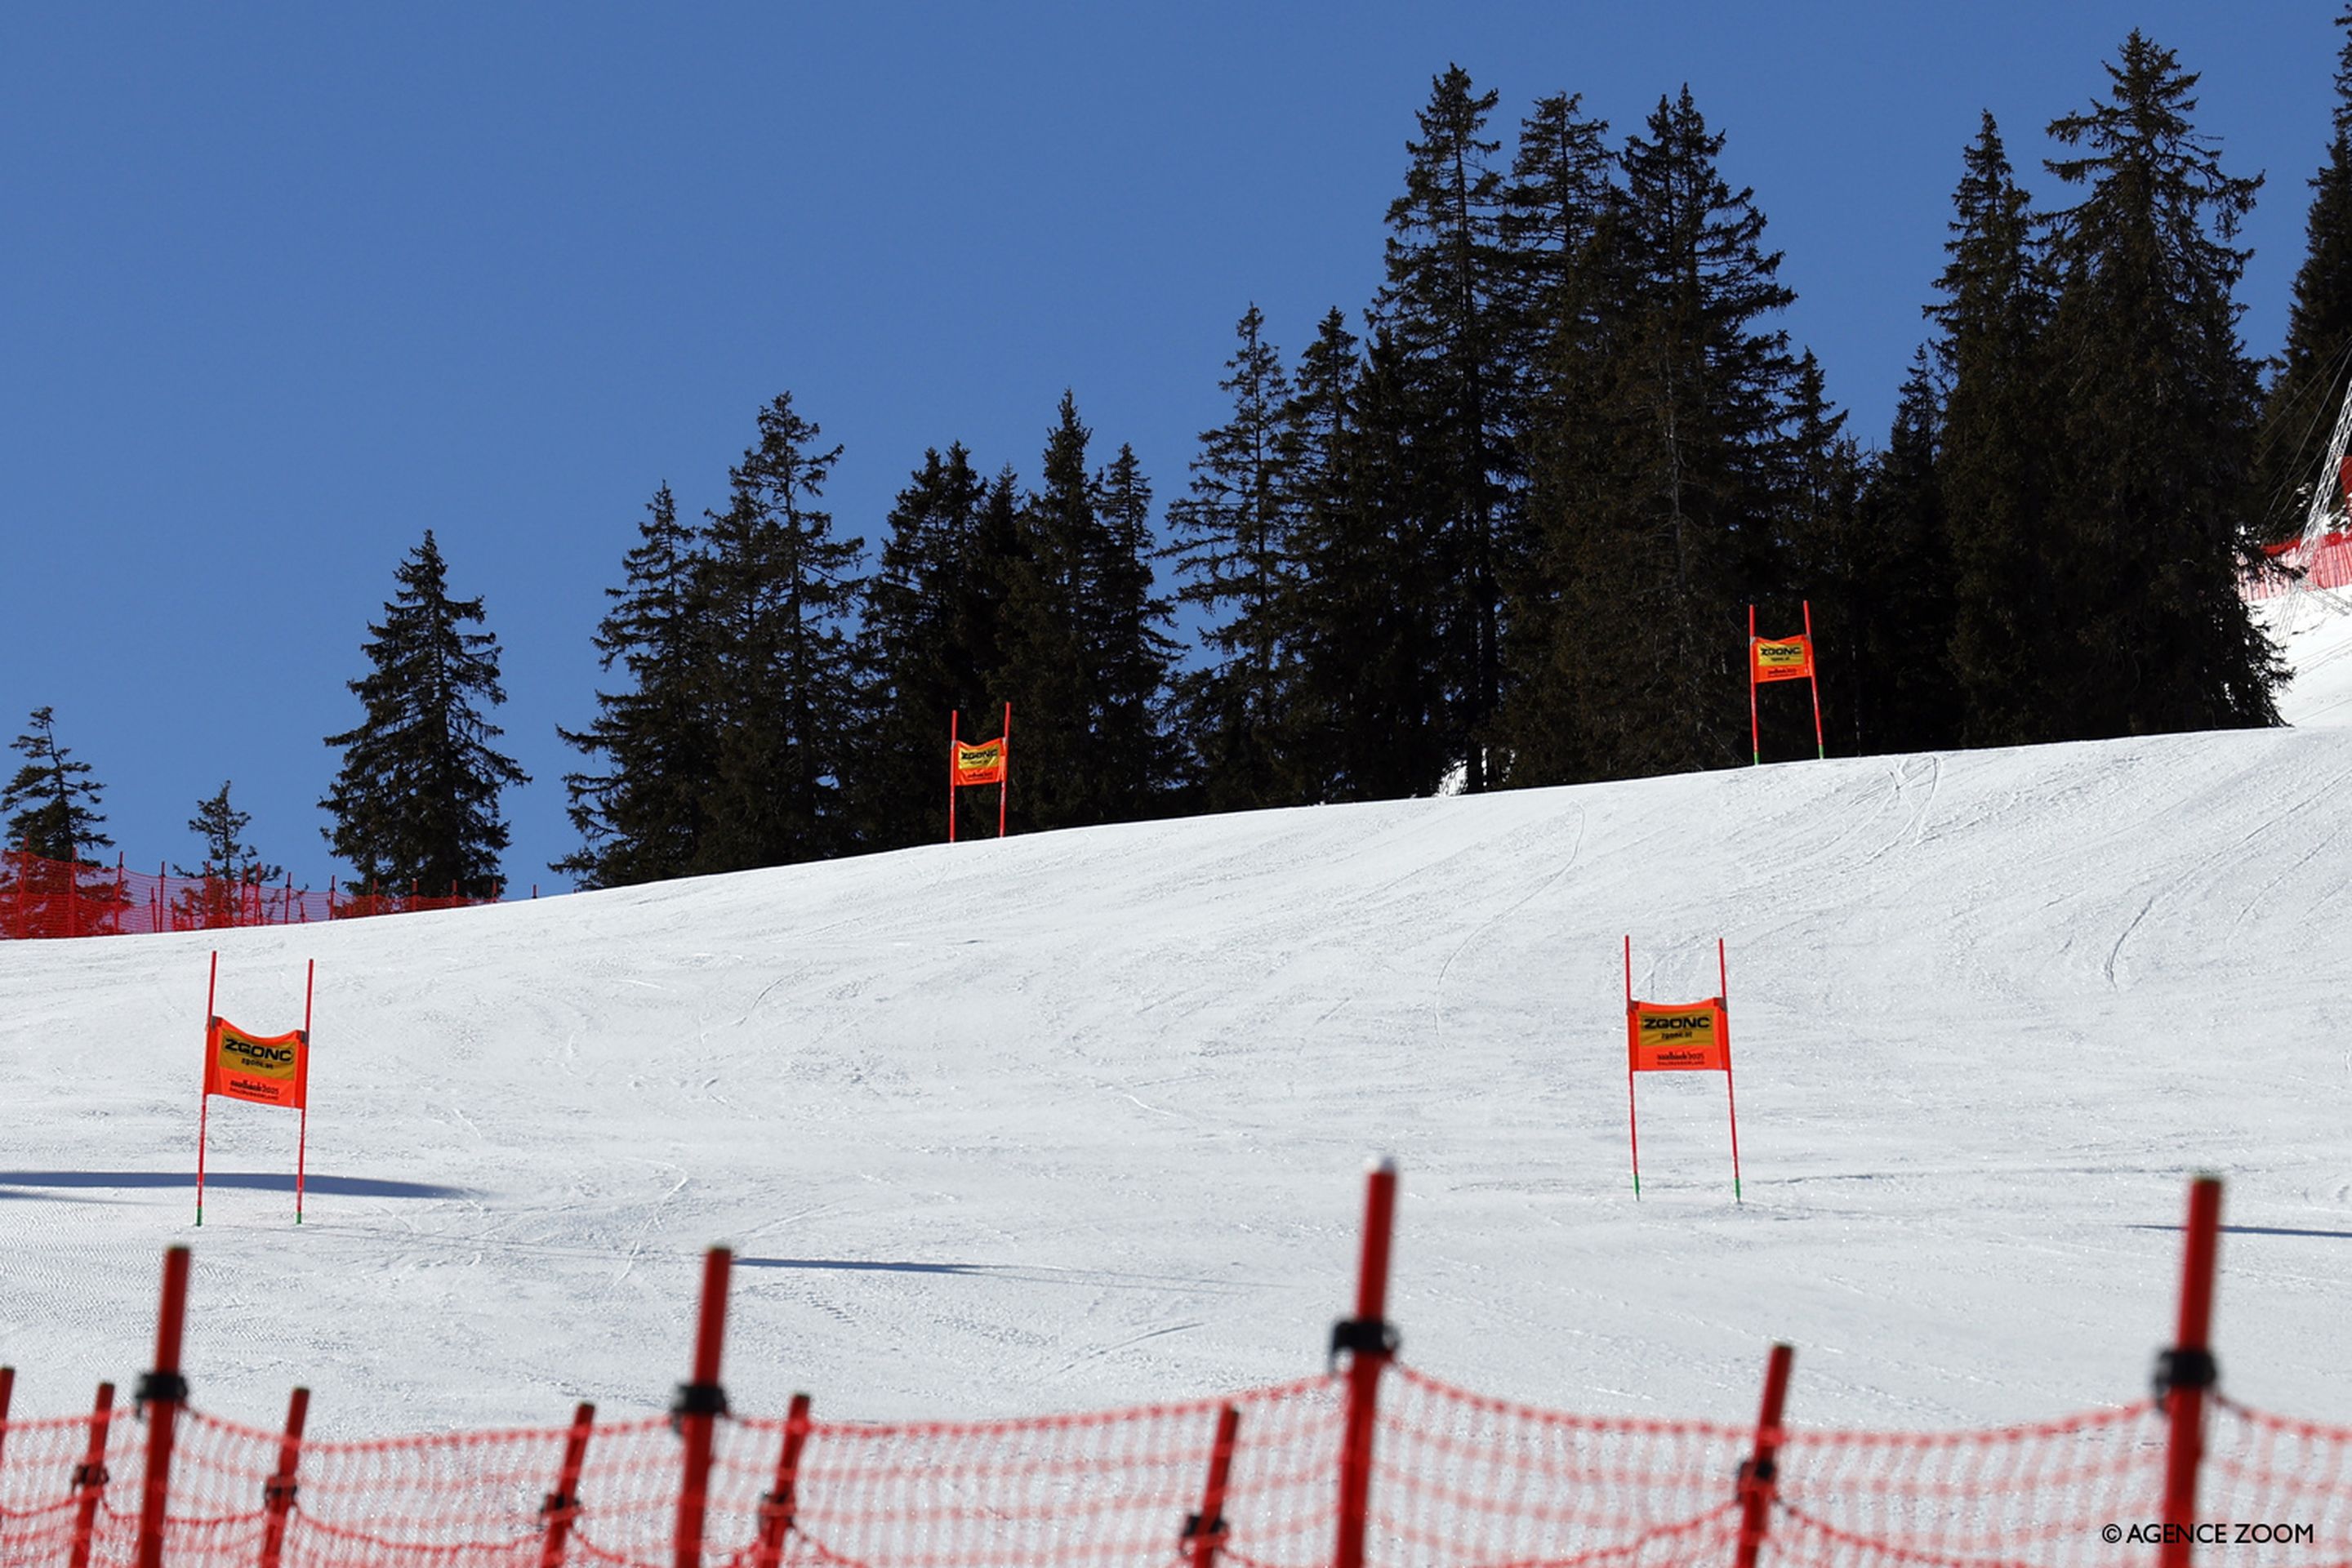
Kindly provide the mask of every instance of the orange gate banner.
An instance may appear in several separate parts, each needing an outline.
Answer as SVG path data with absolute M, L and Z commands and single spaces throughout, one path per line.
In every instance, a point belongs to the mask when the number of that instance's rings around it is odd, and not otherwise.
M 1006 774 L 1006 742 L 1001 739 L 977 744 L 956 743 L 954 750 L 954 783 L 958 785 L 975 785 L 1003 782 Z
M 1801 636 L 1785 639 L 1752 639 L 1753 679 L 1759 683 L 1810 678 L 1814 674 L 1812 652 L 1809 637 Z
M 204 1092 L 257 1103 L 306 1109 L 307 1074 L 307 1033 L 299 1029 L 277 1037 L 256 1037 L 215 1016 L 208 1027 Z
M 1729 1071 L 1727 1019 L 1720 999 L 1708 1000 L 1679 1006 L 1636 1001 L 1628 1004 L 1629 1071 Z

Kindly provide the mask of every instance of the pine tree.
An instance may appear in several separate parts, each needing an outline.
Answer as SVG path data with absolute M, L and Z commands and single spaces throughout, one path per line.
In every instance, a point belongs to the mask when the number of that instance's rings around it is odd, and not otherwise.
M 2249 253 L 2231 244 L 2262 182 L 2226 174 L 2211 140 L 2193 129 L 2195 77 L 2173 55 L 2135 30 L 2108 70 L 2112 99 L 2052 122 L 2050 135 L 2076 154 L 2049 161 L 2050 170 L 2084 196 L 2057 218 L 2052 249 L 2061 285 L 2050 332 L 2055 359 L 2069 367 L 2056 498 L 2066 537 L 2053 575 L 2074 637 L 2056 698 L 2069 736 L 2090 737 L 2276 722 L 2272 693 L 2281 667 L 2237 590 L 2237 567 L 2251 545 L 2251 471 L 2258 390 L 2255 369 L 2239 343 L 2234 289 Z
M 1105 784 L 1093 736 L 1097 677 L 1089 659 L 1088 632 L 1095 585 L 1088 575 L 1100 525 L 1086 457 L 1092 433 L 1080 422 L 1072 394 L 1066 390 L 1044 452 L 1040 489 L 1026 499 L 1020 511 L 1020 545 L 1013 556 L 1004 634 L 1004 699 L 1013 706 L 1015 729 L 1011 816 L 1024 828 L 1055 828 L 1100 823 Z
M 1948 748 L 1959 742 L 1960 700 L 1948 657 L 1952 619 L 1951 572 L 1939 475 L 1940 408 L 1932 357 L 1922 348 L 1903 384 L 1886 448 L 1872 457 L 1863 470 L 1850 544 L 1841 552 L 1843 571 L 1822 571 L 1823 597 L 1833 597 L 1828 652 L 1836 663 L 1825 686 L 1832 712 L 1842 710 L 1850 740 L 1839 747 L 1858 754 Z
M 502 789 L 530 782 L 521 768 L 489 744 L 502 733 L 481 710 L 505 701 L 499 673 L 499 645 L 492 633 L 464 629 L 484 622 L 483 599 L 452 599 L 447 590 L 446 563 L 431 530 L 396 571 L 396 593 L 362 646 L 371 671 L 347 685 L 364 706 L 362 723 L 324 742 L 343 750 L 341 764 L 321 807 L 334 821 L 324 835 L 337 855 L 352 867 L 354 890 L 373 887 L 435 896 L 453 889 L 467 897 L 493 897 L 499 887 L 499 858 L 509 843 L 509 828 L 498 811 Z
M 1942 331 L 1935 350 L 1948 386 L 1936 469 L 1953 577 L 1950 664 L 1959 694 L 1961 740 L 1971 745 L 2010 745 L 2049 740 L 2056 734 L 2068 635 L 2053 574 L 2057 553 L 2052 499 L 2061 386 L 2046 340 L 2054 302 L 2029 198 L 2016 182 L 1995 121 L 1988 112 L 1964 157 L 1937 302 L 1927 310 Z
M 2300 532 L 2315 483 L 2336 493 L 2327 498 L 2342 510 L 2338 477 L 2320 474 L 2336 414 L 2352 377 L 2352 6 L 2346 6 L 2334 24 L 2347 35 L 2337 56 L 2332 137 L 2326 163 L 2309 183 L 2314 195 L 2306 218 L 2306 256 L 2294 280 L 2287 336 L 2278 374 L 2264 401 L 2255 496 L 2258 536 L 2266 541 L 2288 540 Z
M 716 717 L 716 764 L 706 829 L 698 845 L 693 870 L 721 871 L 807 860 L 841 853 L 854 842 L 840 796 L 848 742 L 862 719 L 850 622 L 862 584 L 855 575 L 864 541 L 835 537 L 831 514 L 816 506 L 841 447 L 821 448 L 819 426 L 800 416 L 784 392 L 759 412 L 757 441 L 730 473 L 730 505 L 708 518 L 699 582 L 710 632 L 700 691 Z
M 100 810 L 104 786 L 96 781 L 89 763 L 75 759 L 71 750 L 58 742 L 52 708 L 45 705 L 31 711 L 27 727 L 10 744 L 25 760 L 0 795 L 0 811 L 7 811 L 6 832 L 16 849 L 55 862 L 95 865 L 89 851 L 111 847 L 112 840 L 100 829 L 106 819 Z
M 565 743 L 604 763 L 604 771 L 566 773 L 569 817 L 583 841 L 578 850 L 551 867 L 590 889 L 623 886 L 683 875 L 698 863 L 716 770 L 716 739 L 710 706 L 699 679 L 709 658 L 700 561 L 693 531 L 677 521 L 675 497 L 665 482 L 648 503 L 637 542 L 624 557 L 624 585 L 604 591 L 612 603 L 593 638 L 605 671 L 619 664 L 628 681 L 622 690 L 596 692 L 597 712 L 584 731 L 557 731 Z
M 219 791 L 198 803 L 195 815 L 186 823 L 187 829 L 198 837 L 204 847 L 200 868 L 195 870 L 174 865 L 174 876 L 217 879 L 242 885 L 272 884 L 285 875 L 284 868 L 262 862 L 257 848 L 242 839 L 251 819 L 249 814 L 236 808 L 231 801 L 232 781 L 225 781 Z
M 996 729 L 989 686 L 998 661 L 992 626 L 1003 592 L 982 551 L 991 490 L 960 442 L 943 453 L 930 448 L 895 500 L 877 572 L 867 586 L 860 622 L 870 720 L 863 733 L 851 787 L 859 843 L 863 848 L 894 847 L 938 839 L 950 712 L 984 738 Z
M 1492 162 L 1501 144 L 1482 136 L 1497 95 L 1475 93 L 1467 74 L 1455 65 L 1433 80 L 1430 103 L 1416 115 L 1420 140 L 1409 142 L 1405 190 L 1389 207 L 1386 277 L 1375 310 L 1395 348 L 1417 437 L 1410 449 L 1417 468 L 1409 486 L 1439 588 L 1436 656 L 1447 700 L 1436 732 L 1414 737 L 1412 743 L 1438 746 L 1465 763 L 1465 787 L 1475 792 L 1487 787 L 1494 719 L 1501 700 L 1502 584 L 1517 542 L 1510 489 L 1517 464 L 1511 439 L 1515 414 L 1506 355 L 1508 322 L 1503 175 Z
M 1169 673 L 1179 650 L 1165 632 L 1170 602 L 1155 593 L 1151 561 L 1156 552 L 1150 525 L 1152 490 L 1130 446 L 1122 444 L 1117 458 L 1094 478 L 1092 504 L 1098 524 L 1091 538 L 1085 576 L 1091 585 L 1087 657 L 1094 677 L 1093 726 L 1100 819 L 1108 821 L 1137 820 L 1154 814 L 1175 772 L 1160 711 Z
M 1724 136 L 1709 132 L 1688 90 L 1661 102 L 1620 157 L 1624 179 L 1592 254 L 1593 319 L 1560 338 L 1552 392 L 1537 414 L 1531 521 L 1543 641 L 1521 639 L 1523 679 L 1542 684 L 1514 712 L 1514 783 L 1683 771 L 1747 760 L 1742 641 L 1746 602 L 1782 584 L 1802 406 L 1800 368 L 1782 332 L 1762 323 L 1793 299 L 1777 280 L 1780 255 L 1762 248 L 1765 220 L 1748 190 L 1732 191 L 1717 167 Z
M 1288 515 L 1284 421 L 1293 393 L 1278 351 L 1263 338 L 1264 315 L 1253 302 L 1237 325 L 1238 346 L 1219 385 L 1232 397 L 1231 418 L 1200 436 L 1189 493 L 1168 508 L 1171 553 L 1184 580 L 1177 599 L 1201 607 L 1210 660 L 1181 681 L 1187 739 L 1200 776 L 1200 801 L 1207 810 L 1227 811 L 1294 802 L 1299 797 L 1283 738 L 1296 651 L 1283 633 L 1282 606 L 1293 596 L 1294 549 Z

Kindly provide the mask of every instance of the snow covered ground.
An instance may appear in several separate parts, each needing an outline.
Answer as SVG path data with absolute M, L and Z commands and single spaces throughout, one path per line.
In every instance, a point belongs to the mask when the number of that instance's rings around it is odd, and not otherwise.
M 561 1418 L 583 1396 L 614 1415 L 657 1407 L 685 1373 L 699 1249 L 719 1240 L 740 1248 L 726 1378 L 738 1408 L 777 1412 L 796 1388 L 833 1417 L 1014 1414 L 1206 1394 L 1312 1370 L 1349 1294 L 1365 1154 L 1393 1151 L 1404 1170 L 1392 1310 L 1410 1361 L 1479 1390 L 1581 1411 L 1747 1419 L 1769 1340 L 1798 1345 L 1792 1420 L 1925 1427 L 2001 1423 L 2136 1397 L 2169 1326 L 2185 1177 L 2202 1167 L 2229 1176 L 2217 1334 L 2226 1388 L 2250 1404 L 2352 1422 L 2352 618 L 2299 633 L 2292 730 L 1790 765 L 1632 784 L 1119 826 L 331 928 L 0 945 L 0 1360 L 19 1367 L 18 1412 L 61 1415 L 147 1364 L 161 1249 L 188 1240 L 197 1254 L 187 1365 L 199 1405 L 267 1424 L 305 1381 L 322 1436 Z M 206 1225 L 190 1228 L 205 954 L 220 948 L 222 1013 L 258 1031 L 299 1023 L 303 960 L 319 962 L 308 1221 L 291 1226 L 292 1114 L 216 1100 Z M 1713 991 L 1715 937 L 1728 938 L 1746 1204 L 1732 1203 L 1721 1079 L 1663 1075 L 1642 1083 L 1643 1197 L 1628 1182 L 1619 943 L 1630 931 L 1642 994 L 1681 1001 Z

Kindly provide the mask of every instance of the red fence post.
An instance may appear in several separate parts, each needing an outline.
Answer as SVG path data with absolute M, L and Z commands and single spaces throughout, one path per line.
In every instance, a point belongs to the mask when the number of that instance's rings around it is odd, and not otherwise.
M 544 1497 L 541 1512 L 545 1524 L 541 1568 L 559 1568 L 563 1560 L 568 1536 L 579 1514 L 578 1487 L 595 1413 L 594 1404 L 582 1401 L 576 1408 L 574 1421 L 569 1433 L 557 1489 Z
M 1355 1318 L 1334 1325 L 1331 1352 L 1334 1364 L 1341 1350 L 1349 1353 L 1346 1426 L 1340 1454 L 1339 1490 L 1334 1568 L 1362 1568 L 1370 1487 L 1379 1376 L 1397 1350 L 1399 1341 L 1385 1314 L 1397 1173 L 1393 1159 L 1382 1159 L 1369 1174 Z
M 795 1523 L 797 1475 L 802 1453 L 810 1429 L 810 1396 L 804 1393 L 795 1393 L 791 1399 L 784 1436 L 780 1448 L 773 1489 L 761 1500 L 759 1532 L 752 1561 L 755 1568 L 775 1568 L 781 1559 L 784 1538 Z
M 2221 1183 L 2216 1176 L 2197 1177 L 2190 1189 L 2176 1343 L 2159 1355 L 2155 1379 L 2168 1426 L 2164 1513 L 2167 1527 L 2159 1556 L 2160 1568 L 2186 1568 L 2190 1561 L 2198 1474 L 2202 1454 L 2202 1416 L 2206 1392 L 2218 1383 L 2218 1369 L 2209 1345 L 2220 1221 Z
M 87 1568 L 90 1555 L 96 1514 L 109 1477 L 104 1464 L 115 1389 L 111 1382 L 100 1383 L 90 1422 L 89 1439 L 84 1460 L 73 1473 L 72 1489 L 79 1498 L 74 1534 L 69 1552 L 69 1568 Z
M 279 1444 L 277 1471 L 265 1487 L 266 1528 L 258 1568 L 279 1568 L 287 1518 L 297 1495 L 300 1446 L 306 1421 L 310 1391 L 299 1385 L 291 1391 L 284 1434 Z
M 187 1397 L 187 1386 L 179 1371 L 191 1256 L 187 1247 L 176 1245 L 166 1251 L 160 1306 L 154 1369 L 142 1378 L 136 1394 L 148 1424 L 146 1468 L 139 1527 L 138 1568 L 163 1568 L 164 1530 L 176 1418 Z
M 1791 1346 L 1778 1342 L 1771 1347 L 1752 1456 L 1741 1468 L 1738 1488 L 1742 1512 L 1736 1568 L 1754 1568 L 1769 1524 L 1769 1512 L 1777 1490 L 1777 1452 L 1782 1438 L 1782 1410 L 1793 1354 Z
M 719 1374 L 731 1251 L 715 1247 L 707 1252 L 692 1381 L 679 1386 L 671 1414 L 684 1444 L 675 1555 L 676 1568 L 701 1568 L 704 1524 L 714 1432 L 717 1418 L 728 1413 Z
M 1239 1414 L 1235 1405 L 1222 1405 L 1200 1510 L 1188 1518 L 1183 1538 L 1192 1568 L 1213 1568 L 1229 1530 L 1223 1513 L 1231 1462 L 1236 1440 Z

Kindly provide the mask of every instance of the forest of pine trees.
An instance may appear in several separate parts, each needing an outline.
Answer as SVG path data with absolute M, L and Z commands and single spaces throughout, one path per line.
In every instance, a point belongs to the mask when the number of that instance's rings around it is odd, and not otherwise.
M 2278 662 L 2236 592 L 2260 544 L 2294 531 L 2352 359 L 2352 6 L 2347 9 L 2334 140 L 2317 178 L 2288 342 L 2269 382 L 2239 336 L 2240 226 L 2262 182 L 2232 171 L 2195 121 L 2197 76 L 2140 33 L 2125 40 L 2091 102 L 2046 124 L 2055 206 L 2036 204 L 1990 114 L 1956 159 L 1945 267 L 1921 282 L 1924 331 L 1884 444 L 1865 445 L 1826 398 L 1822 369 L 1779 324 L 1792 301 L 1759 200 L 1722 171 L 1726 136 L 1685 87 L 1618 132 L 1564 92 L 1537 100 L 1513 127 L 1459 66 L 1436 76 L 1405 146 L 1402 192 L 1388 207 L 1384 282 L 1356 321 L 1334 305 L 1291 359 L 1255 303 L 1241 312 L 1219 384 L 1225 402 L 1154 528 L 1154 484 L 1125 444 L 1108 455 L 1070 393 L 1043 426 L 1034 486 L 952 440 L 922 455 L 886 520 L 874 567 L 820 503 L 836 458 L 784 393 L 763 410 L 724 510 L 686 525 L 666 484 L 655 494 L 596 641 L 614 684 L 570 742 L 588 762 L 566 781 L 582 849 L 556 868 L 593 887 L 897 847 L 941 838 L 947 717 L 985 739 L 1012 704 L 1013 829 L 1653 774 L 1747 762 L 1746 616 L 1783 636 L 1811 604 L 1832 753 L 1997 745 L 2273 722 Z M 1811 754 L 1801 691 L 1765 690 L 1767 759 Z

